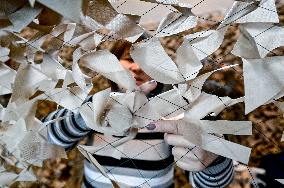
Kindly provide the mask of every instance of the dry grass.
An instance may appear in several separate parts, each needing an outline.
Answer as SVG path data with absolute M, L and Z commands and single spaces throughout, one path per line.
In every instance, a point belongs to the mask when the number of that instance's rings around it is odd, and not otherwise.
M 253 148 L 249 166 L 257 166 L 262 156 L 268 153 L 276 153 L 284 149 L 284 142 L 280 143 L 280 139 L 284 124 L 284 120 L 281 113 L 277 107 L 272 104 L 262 106 L 244 117 L 244 104 L 240 103 L 233 106 L 223 111 L 219 116 L 220 119 L 235 120 L 249 120 L 253 122 L 254 127 L 252 136 L 230 136 L 231 141 Z M 62 159 L 46 160 L 42 168 L 34 168 L 38 178 L 38 182 L 29 183 L 21 182 L 13 184 L 13 187 L 54 187 L 59 188 L 64 187 L 73 188 L 80 187 L 80 183 L 82 178 L 83 168 L 83 157 L 76 148 L 68 153 L 68 160 Z M 203 90 L 219 95 L 228 95 L 234 98 L 244 95 L 242 72 L 241 68 L 238 68 L 237 71 L 228 71 L 217 73 L 209 78 L 224 89 L 220 89 L 213 84 L 208 84 L 204 86 Z M 228 64 L 241 63 L 240 59 L 230 54 L 230 52 L 238 36 L 238 27 L 236 25 L 229 28 L 223 44 L 217 51 L 204 61 L 205 67 L 202 71 L 203 72 L 219 67 L 223 64 Z M 180 36 L 165 38 L 162 42 L 168 53 L 174 60 L 175 56 L 175 51 L 182 41 Z M 248 171 L 235 173 L 234 182 L 229 186 L 230 188 L 249 187 L 249 181 L 251 178 Z M 50 112 L 56 109 L 56 104 L 44 101 L 39 103 L 37 114 L 39 118 L 43 117 Z M 185 176 L 181 169 L 176 168 L 175 175 L 175 188 L 181 187 L 190 188 Z M 99 75 L 94 78 L 94 92 L 98 91 L 108 86 L 108 81 Z M 64 48 L 61 52 L 61 56 L 65 61 L 67 65 L 72 61 L 71 56 L 73 49 L 68 48 Z M 200 23 L 197 28 L 190 32 L 203 30 L 212 27 L 215 23 Z M 284 6 L 278 8 L 281 22 L 283 25 L 284 17 Z M 2 105 L 6 103 L 9 96 L 0 97 Z M 284 49 L 280 48 L 273 51 L 278 54 L 283 55 Z M 230 85 L 232 89 L 225 89 L 225 85 Z M 26 35 L 30 35 L 28 29 Z M 208 19 L 214 19 L 212 17 Z

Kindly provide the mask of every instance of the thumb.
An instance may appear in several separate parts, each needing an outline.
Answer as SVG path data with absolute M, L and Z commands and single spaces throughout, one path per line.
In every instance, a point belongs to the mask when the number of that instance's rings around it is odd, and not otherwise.
M 141 91 L 146 95 L 156 88 L 157 86 L 157 82 L 155 80 L 151 80 L 145 83 L 140 86 L 139 87 L 140 91 Z
M 162 120 L 154 122 L 153 122 L 147 125 L 146 128 L 151 131 L 154 132 L 158 132 L 174 134 L 182 135 L 183 133 L 183 127 L 185 126 L 185 122 L 182 120 Z

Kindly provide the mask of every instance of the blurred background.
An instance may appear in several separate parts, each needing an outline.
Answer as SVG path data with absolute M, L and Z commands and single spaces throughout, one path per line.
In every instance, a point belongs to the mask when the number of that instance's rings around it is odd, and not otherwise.
M 253 181 L 257 181 L 255 175 L 256 173 L 263 172 L 258 167 L 262 157 L 270 153 L 278 153 L 284 149 L 284 142 L 280 143 L 281 135 L 284 129 L 284 119 L 281 112 L 275 105 L 271 104 L 262 106 L 247 115 L 244 115 L 244 103 L 239 103 L 223 111 L 218 117 L 219 119 L 232 120 L 248 120 L 253 122 L 254 127 L 252 136 L 228 136 L 231 141 L 253 148 L 252 153 L 248 167 L 235 163 L 236 174 L 230 188 L 252 187 Z M 13 184 L 12 187 L 48 187 L 63 188 L 61 187 L 75 188 L 79 187 L 82 179 L 83 167 L 83 157 L 76 148 L 68 153 L 68 160 L 63 159 L 45 160 L 43 169 L 35 167 L 35 171 L 39 181 L 33 183 L 19 182 Z M 232 0 L 206 0 L 203 2 L 200 0 L 182 0 L 193 5 L 202 2 L 191 10 L 200 17 L 197 27 L 178 36 L 167 37 L 161 40 L 164 47 L 172 59 L 175 59 L 175 51 L 182 42 L 182 35 L 213 28 L 217 25 L 233 2 Z M 203 87 L 204 91 L 220 96 L 228 96 L 236 98 L 244 95 L 243 79 L 241 66 L 235 70 L 229 70 L 215 73 L 208 79 Z M 242 64 L 241 59 L 232 55 L 230 52 L 239 35 L 237 26 L 231 26 L 225 36 L 225 40 L 219 49 L 203 61 L 204 67 L 199 74 L 224 66 L 237 63 Z M 165 7 L 159 6 L 141 18 L 141 25 L 145 24 L 150 27 L 160 21 L 160 19 L 170 11 L 172 7 Z M 37 117 L 42 118 L 52 111 L 56 109 L 56 104 L 49 102 L 41 102 L 38 107 Z M 176 167 L 175 174 L 175 188 L 185 187 L 186 188 L 190 187 L 182 170 Z M 109 86 L 109 82 L 101 76 L 94 77 L 94 84 L 93 92 L 101 90 Z M 60 55 L 66 66 L 72 64 L 72 53 L 74 49 L 70 48 L 62 48 Z M 277 8 L 280 20 L 280 24 L 284 25 L 284 6 L 283 1 L 277 1 Z M 139 3 L 135 0 L 129 0 L 119 6 L 118 11 L 123 12 L 130 6 Z M 150 10 L 153 4 L 149 3 L 143 3 L 135 13 L 142 15 L 145 11 Z M 33 29 L 27 28 L 20 34 L 29 39 L 33 34 Z M 284 55 L 284 47 L 275 49 L 269 56 L 278 55 Z M 0 100 L 3 105 L 7 104 L 10 96 L 0 96 Z M 104 47 L 108 49 L 110 44 L 106 43 Z M 116 2 L 117 5 L 125 1 L 121 1 Z M 14 62 L 9 62 L 12 67 Z M 86 142 L 82 139 L 82 143 Z

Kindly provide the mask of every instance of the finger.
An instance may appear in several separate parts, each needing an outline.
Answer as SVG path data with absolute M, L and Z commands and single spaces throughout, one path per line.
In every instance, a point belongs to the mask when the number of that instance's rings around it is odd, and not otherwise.
M 196 146 L 192 144 L 181 135 L 171 134 L 165 134 L 164 138 L 165 142 L 169 144 L 170 145 L 174 146 L 185 147 L 191 149 L 195 147 Z
M 198 161 L 201 159 L 198 156 L 194 155 L 190 149 L 182 147 L 173 147 L 172 149 L 172 153 L 175 157 L 179 159 L 183 159 L 187 161 Z
M 205 156 L 206 156 L 204 160 L 203 159 L 203 164 L 207 166 L 209 166 L 216 158 L 217 160 L 218 155 L 215 154 L 211 152 L 207 151 L 205 151 Z
M 182 135 L 183 131 L 183 128 L 185 124 L 183 120 L 160 120 L 162 121 L 158 121 L 148 124 L 146 127 L 147 129 L 152 131 L 155 132 L 161 132 L 175 134 Z
M 150 80 L 152 81 L 149 81 L 145 83 L 140 86 L 139 87 L 140 91 L 141 91 L 146 95 L 156 88 L 157 86 L 157 82 L 154 80 Z
M 204 165 L 207 166 L 213 162 L 213 161 L 219 156 L 215 154 L 208 151 L 202 149 L 198 147 L 197 147 L 192 150 L 191 150 L 189 154 L 187 154 L 187 157 L 191 159 L 195 159 L 199 161 Z
M 186 162 L 181 160 L 178 160 L 176 163 L 177 166 L 184 170 L 191 171 L 201 171 L 205 169 L 206 168 L 201 162 L 197 161 Z

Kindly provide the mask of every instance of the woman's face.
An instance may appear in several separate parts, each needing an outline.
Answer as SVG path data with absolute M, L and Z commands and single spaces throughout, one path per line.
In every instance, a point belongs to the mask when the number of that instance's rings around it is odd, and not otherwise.
M 121 65 L 125 68 L 129 70 L 134 78 L 135 78 L 136 81 L 136 85 L 139 86 L 144 83 L 151 80 L 151 77 L 146 74 L 139 66 L 139 65 L 128 59 L 123 59 L 121 60 L 120 61 Z

